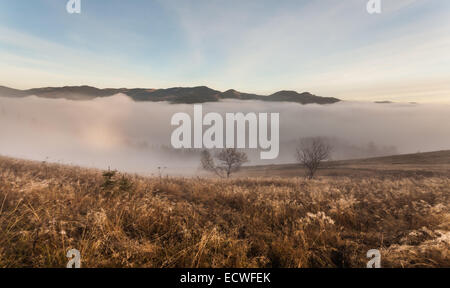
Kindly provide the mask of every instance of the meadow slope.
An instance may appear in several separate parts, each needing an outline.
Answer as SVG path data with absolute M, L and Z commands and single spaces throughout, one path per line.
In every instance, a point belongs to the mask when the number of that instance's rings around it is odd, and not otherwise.
M 69 249 L 75 248 L 81 251 L 82 267 L 365 267 L 367 261 L 366 254 L 369 249 L 381 249 L 383 267 L 450 267 L 450 180 L 449 176 L 419 175 L 412 177 L 378 177 L 375 173 L 369 177 L 321 177 L 316 180 L 308 181 L 300 177 L 282 178 L 238 178 L 229 180 L 198 178 L 149 178 L 133 175 L 0 157 L 0 267 L 65 267 L 68 260 L 65 255 Z

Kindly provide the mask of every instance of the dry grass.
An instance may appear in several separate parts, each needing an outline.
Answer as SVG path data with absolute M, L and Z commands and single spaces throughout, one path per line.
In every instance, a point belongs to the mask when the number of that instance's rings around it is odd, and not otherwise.
M 381 249 L 383 267 L 450 267 L 449 251 L 450 211 L 449 207 L 450 179 L 446 177 L 383 179 L 379 178 L 325 178 L 309 181 L 298 178 L 245 178 L 225 180 L 212 179 L 146 178 L 133 175 L 105 174 L 101 171 L 0 158 L 0 267 L 65 267 L 68 260 L 65 255 L 70 248 L 81 250 L 83 267 L 365 267 L 367 260 L 365 256 L 368 249 Z

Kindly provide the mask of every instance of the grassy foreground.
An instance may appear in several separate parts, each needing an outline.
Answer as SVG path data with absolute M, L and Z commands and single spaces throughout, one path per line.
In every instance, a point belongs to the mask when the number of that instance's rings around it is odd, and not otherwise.
M 307 181 L 302 178 L 243 178 L 227 180 L 212 179 L 150 178 L 42 163 L 31 162 L 0 157 L 0 267 L 65 267 L 68 260 L 65 255 L 72 247 L 81 250 L 82 267 L 365 267 L 367 261 L 366 254 L 369 249 L 381 249 L 383 267 L 450 267 L 450 179 L 446 177 L 392 178 L 358 178 L 336 177 Z

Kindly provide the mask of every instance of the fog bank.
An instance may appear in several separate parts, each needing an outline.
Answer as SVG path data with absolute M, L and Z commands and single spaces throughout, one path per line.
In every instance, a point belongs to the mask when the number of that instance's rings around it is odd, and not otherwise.
M 171 116 L 178 112 L 186 112 L 192 115 L 194 105 L 145 102 L 134 102 L 124 94 L 88 101 L 73 101 L 61 99 L 56 100 L 39 98 L 33 96 L 20 99 L 0 97 L 0 155 L 43 161 L 57 162 L 104 169 L 110 168 L 130 172 L 155 173 L 158 167 L 168 167 L 166 171 L 177 172 L 195 172 L 199 165 L 197 151 L 175 151 L 170 148 L 170 135 L 175 128 L 170 125 Z M 297 138 L 320 136 L 329 138 L 335 148 L 333 159 L 358 158 L 399 153 L 411 153 L 450 149 L 450 104 L 386 104 L 345 102 L 329 105 L 301 105 L 295 103 L 227 100 L 223 102 L 202 104 L 204 113 L 213 112 L 223 113 L 230 112 L 280 113 L 280 156 L 274 161 L 260 161 L 258 151 L 250 151 L 251 164 L 287 163 L 296 161 L 293 157 Z

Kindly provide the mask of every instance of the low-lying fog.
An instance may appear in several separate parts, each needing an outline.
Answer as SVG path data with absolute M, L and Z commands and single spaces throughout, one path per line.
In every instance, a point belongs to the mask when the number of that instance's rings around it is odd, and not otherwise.
M 155 173 L 159 167 L 167 167 L 164 173 L 196 172 L 199 165 L 199 154 L 194 151 L 174 151 L 170 144 L 170 136 L 175 127 L 170 125 L 171 116 L 177 112 L 187 112 L 192 115 L 194 105 L 145 102 L 134 102 L 124 94 L 110 97 L 97 99 L 90 101 L 72 101 L 60 99 L 56 100 L 39 98 L 33 96 L 20 99 L 0 97 L 0 155 L 43 161 L 56 162 L 104 169 L 108 168 L 131 172 Z M 303 105 L 285 102 L 233 101 L 203 104 L 204 114 L 208 112 L 257 112 L 280 113 L 280 154 L 277 160 L 264 161 L 259 160 L 259 152 L 253 150 L 250 154 L 251 164 L 289 163 L 295 161 L 294 155 L 296 142 L 299 137 L 326 136 L 334 147 L 333 152 L 333 159 L 356 158 L 401 153 L 411 153 L 450 149 L 450 105 L 424 104 L 385 104 L 346 102 L 329 105 Z

